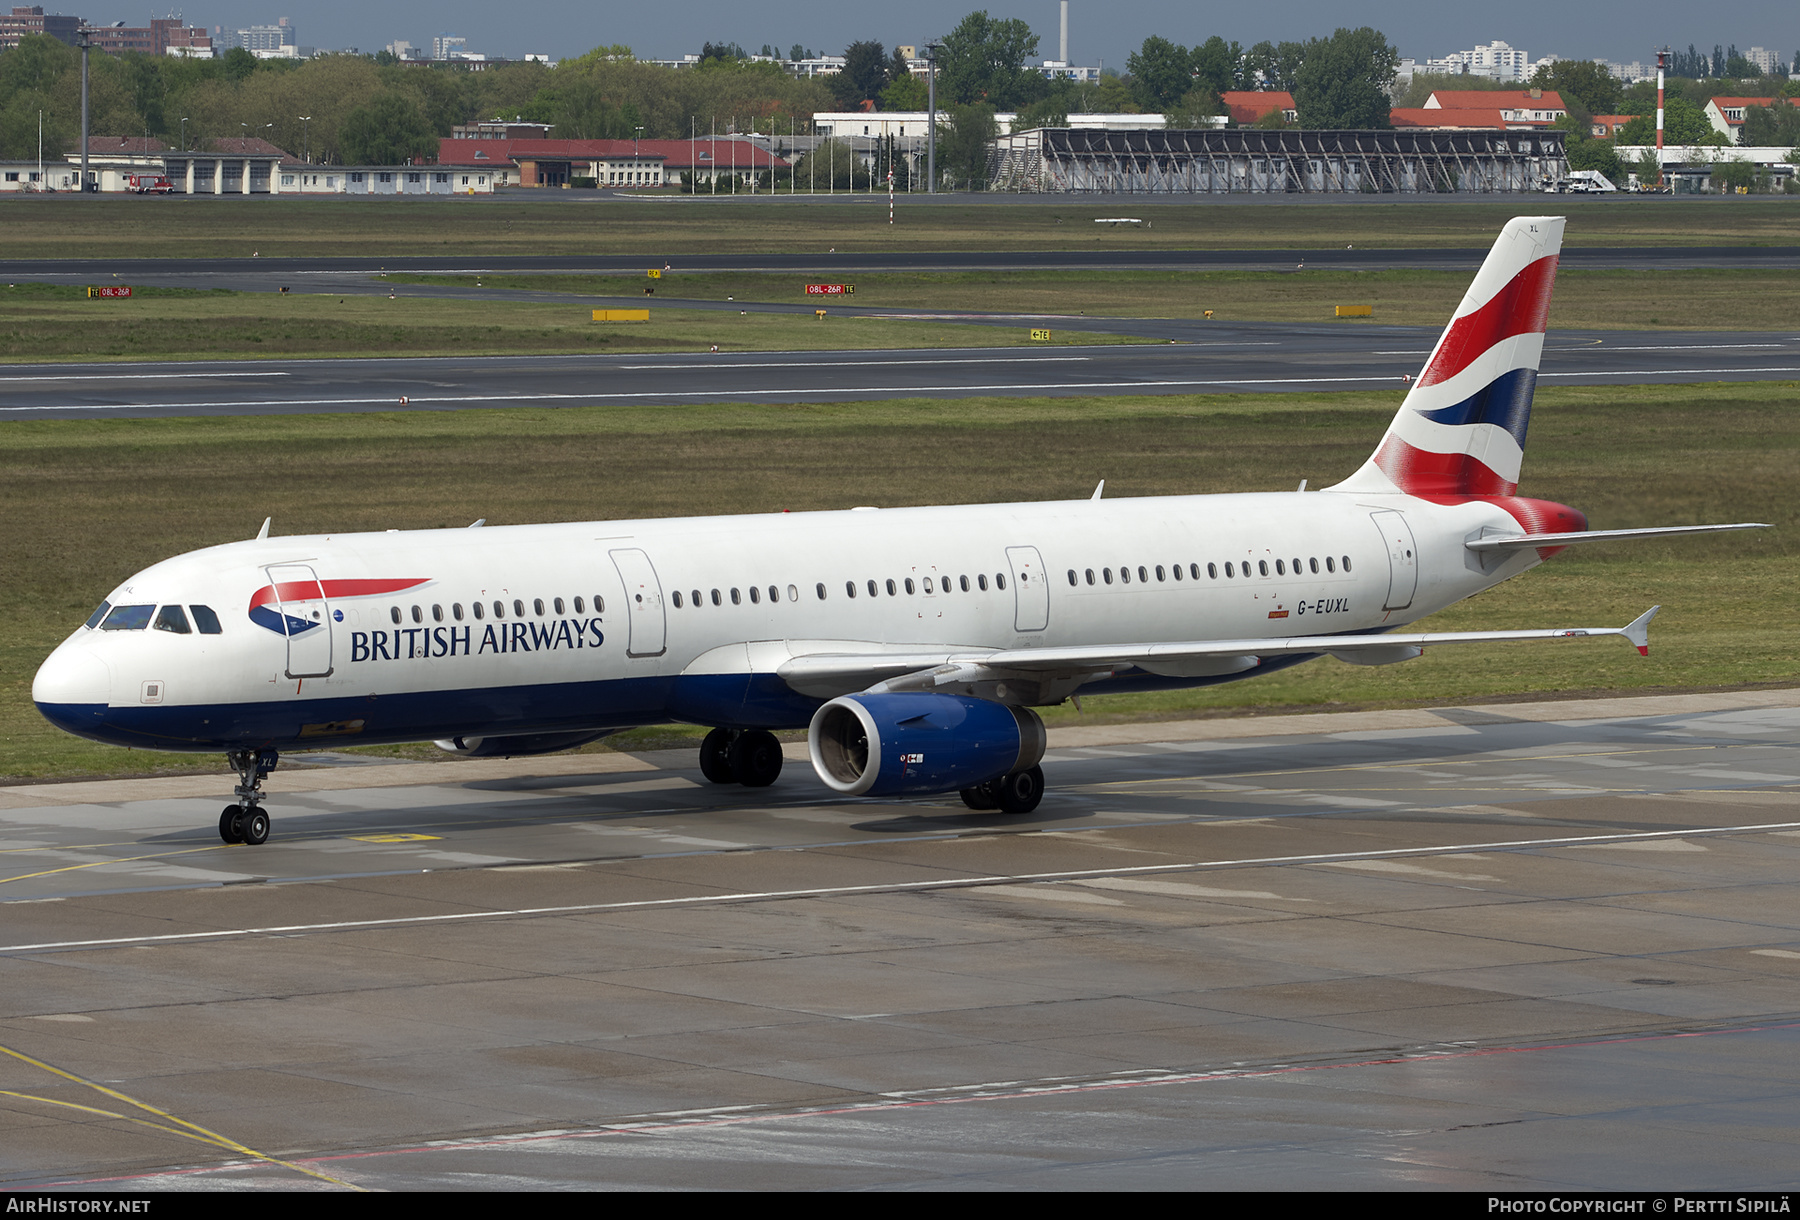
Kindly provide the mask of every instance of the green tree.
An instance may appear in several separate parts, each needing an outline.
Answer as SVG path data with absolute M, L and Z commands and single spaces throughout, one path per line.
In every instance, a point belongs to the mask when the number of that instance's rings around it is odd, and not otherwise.
M 978 102 L 966 105 L 955 105 L 949 108 L 947 125 L 940 131 L 938 138 L 938 163 L 940 170 L 951 179 L 953 185 L 976 190 L 985 189 L 989 147 L 998 134 L 994 106 Z
M 1744 112 L 1744 122 L 1739 134 L 1739 144 L 1749 147 L 1800 146 L 1800 106 L 1779 98 L 1769 106 L 1747 106 Z
M 247 50 L 241 47 L 232 47 L 220 59 L 225 76 L 234 81 L 243 81 L 257 70 L 258 60 Z
M 1725 138 L 1716 132 L 1700 107 L 1680 96 L 1668 96 L 1665 100 L 1664 144 L 1669 145 L 1709 145 L 1723 143 Z M 1617 136 L 1618 143 L 1626 145 L 1654 145 L 1656 141 L 1654 112 L 1636 116 L 1620 130 Z
M 1136 100 L 1147 109 L 1162 111 L 1169 109 L 1194 87 L 1192 58 L 1188 49 L 1154 34 L 1145 40 L 1140 49 L 1128 56 L 1127 63 Z
M 927 109 L 929 99 L 927 82 L 910 74 L 896 78 L 883 90 L 881 97 L 881 108 L 886 111 L 922 111 Z
M 888 81 L 888 61 L 885 47 L 878 41 L 858 41 L 849 45 L 844 52 L 846 62 L 844 68 L 828 80 L 835 99 L 843 110 L 856 110 L 862 102 L 879 98 Z
M 1242 72 L 1243 50 L 1236 42 L 1228 43 L 1215 34 L 1191 51 L 1192 84 L 1222 94 L 1237 87 Z
M 1278 43 L 1264 41 L 1256 44 L 1246 53 L 1244 64 L 1245 87 L 1292 92 L 1299 68 L 1304 61 L 1305 45 L 1298 42 L 1285 41 Z
M 1058 96 L 1049 96 L 1032 103 L 1018 112 L 1013 124 L 1013 130 L 1019 131 L 1051 127 L 1059 128 L 1068 126 L 1068 107 L 1066 99 Z
M 1557 91 L 1567 103 L 1577 103 L 1590 115 L 1620 113 L 1617 109 L 1621 99 L 1622 85 L 1604 64 L 1581 60 L 1558 60 L 1538 67 L 1530 81 L 1532 87 Z
M 1304 62 L 1296 76 L 1294 96 L 1299 126 L 1310 128 L 1384 129 L 1391 126 L 1389 92 L 1399 60 L 1398 52 L 1379 31 L 1364 27 L 1354 30 L 1340 28 L 1329 38 L 1308 41 Z
M 1015 109 L 1042 94 L 1046 81 L 1026 64 L 1037 52 L 1039 39 L 1021 19 L 992 19 L 985 10 L 969 14 L 944 40 L 939 55 L 939 92 L 949 102 L 961 105 L 984 103 L 996 109 Z
M 436 152 L 438 142 L 417 102 L 401 93 L 387 91 L 349 112 L 340 128 L 339 137 L 345 164 L 396 165 Z
M 1142 113 L 1141 107 L 1134 101 L 1130 85 L 1118 74 L 1103 74 L 1098 84 L 1084 89 L 1078 95 L 1082 104 L 1082 113 Z
M 1190 91 L 1165 113 L 1165 126 L 1170 129 L 1187 129 L 1208 128 L 1214 125 L 1210 120 L 1215 116 L 1226 112 L 1218 94 L 1205 87 L 1196 87 Z

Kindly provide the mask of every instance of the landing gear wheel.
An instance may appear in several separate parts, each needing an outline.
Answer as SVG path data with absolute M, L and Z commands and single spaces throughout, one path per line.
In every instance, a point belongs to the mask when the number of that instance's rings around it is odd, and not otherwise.
M 1026 814 L 1035 810 L 1041 801 L 1044 791 L 1043 775 L 1040 767 L 1034 766 L 1027 770 L 1006 775 L 999 783 L 997 802 L 1001 811 L 1010 815 Z
M 243 841 L 239 820 L 243 812 L 240 807 L 234 804 L 225 807 L 219 819 L 219 835 L 226 844 L 235 844 Z
M 708 733 L 702 742 L 699 753 L 699 765 L 703 775 L 710 783 L 721 784 L 736 782 L 729 756 L 734 737 L 731 731 L 721 728 L 715 728 Z
M 249 845 L 260 845 L 268 840 L 270 829 L 270 820 L 266 813 L 259 808 L 253 808 L 243 812 L 239 824 L 243 842 Z
M 965 806 L 972 810 L 981 811 L 990 811 L 999 807 L 998 790 L 1001 780 L 992 780 L 960 791 L 960 796 Z
M 759 730 L 741 732 L 731 744 L 728 755 L 730 769 L 737 782 L 748 787 L 763 787 L 773 783 L 781 771 L 783 758 L 780 744 L 772 733 Z

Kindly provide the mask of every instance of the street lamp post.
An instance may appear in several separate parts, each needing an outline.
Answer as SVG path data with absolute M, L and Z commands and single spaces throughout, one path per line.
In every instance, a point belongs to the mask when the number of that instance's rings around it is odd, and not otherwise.
M 645 128 L 637 125 L 634 129 L 634 159 L 633 182 L 634 189 L 638 186 L 641 170 L 639 162 L 639 142 Z
M 180 135 L 181 151 L 186 152 L 185 139 L 185 126 L 189 119 L 184 116 L 180 121 Z
M 304 137 L 304 144 L 303 159 L 310 164 L 310 123 L 312 116 L 298 116 L 300 121 L 308 126 L 303 127 Z
M 937 180 L 935 170 L 936 114 L 935 83 L 937 64 L 937 54 L 942 44 L 934 41 L 925 45 L 926 57 L 929 63 L 928 76 L 928 193 L 936 193 Z

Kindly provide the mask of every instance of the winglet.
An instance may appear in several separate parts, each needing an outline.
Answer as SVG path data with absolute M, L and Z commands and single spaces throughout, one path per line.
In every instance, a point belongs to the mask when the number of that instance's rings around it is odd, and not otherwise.
M 272 522 L 272 518 L 266 518 L 256 536 L 257 541 L 266 540 L 269 535 L 270 527 Z
M 1636 647 L 1641 655 L 1648 656 L 1648 628 L 1651 621 L 1660 610 L 1660 606 L 1653 606 L 1624 628 L 1621 633 Z
M 1091 497 L 1091 501 L 1097 501 L 1101 499 L 1105 483 L 1105 479 L 1101 479 L 1097 485 Z
M 472 524 L 466 528 L 472 529 L 484 526 L 486 522 L 486 518 L 481 518 L 471 523 Z

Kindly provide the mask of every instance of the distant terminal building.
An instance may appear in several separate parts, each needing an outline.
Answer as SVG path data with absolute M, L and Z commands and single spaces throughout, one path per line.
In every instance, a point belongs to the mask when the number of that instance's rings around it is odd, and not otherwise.
M 0 15 L 0 50 L 16 48 L 23 36 L 30 34 L 46 35 L 72 46 L 76 44 L 78 28 L 83 24 L 83 18 L 58 14 L 46 14 L 41 6 L 13 6 L 9 15 Z
M 988 172 L 990 189 L 1045 193 L 1212 194 L 1421 194 L 1532 191 L 1566 176 L 1565 133 L 1559 130 L 1520 132 L 1419 130 L 1189 130 L 1129 131 L 1038 129 L 1000 137 L 991 151 Z
M 15 48 L 26 34 L 47 35 L 72 46 L 77 44 L 80 28 L 88 28 L 92 47 L 115 55 L 130 51 L 151 55 L 179 55 L 194 54 L 211 57 L 213 41 L 204 28 L 186 26 L 180 17 L 154 18 L 144 27 L 130 27 L 121 22 L 95 27 L 83 17 L 45 13 L 41 6 L 14 6 L 6 15 L 0 15 L 0 50 Z

